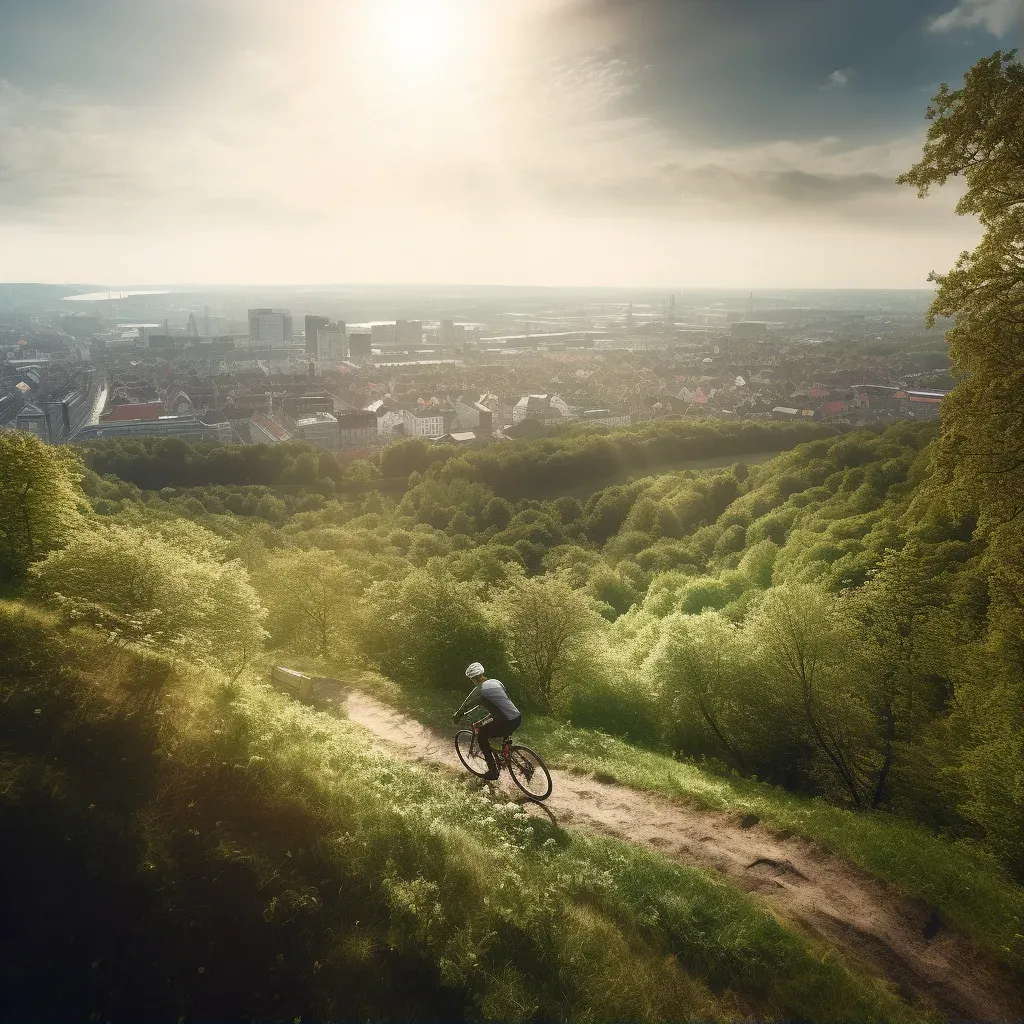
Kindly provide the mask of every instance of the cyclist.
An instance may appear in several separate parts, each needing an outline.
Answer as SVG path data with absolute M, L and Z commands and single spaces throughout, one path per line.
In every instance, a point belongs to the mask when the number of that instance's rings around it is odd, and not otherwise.
M 483 755 L 489 768 L 483 779 L 494 780 L 499 777 L 497 762 L 489 742 L 491 738 L 503 738 L 511 735 L 521 725 L 521 714 L 509 697 L 502 683 L 495 679 L 489 679 L 482 664 L 474 661 L 467 668 L 465 674 L 475 687 L 453 716 L 453 721 L 457 722 L 463 715 L 478 707 L 484 708 L 488 713 L 477 725 L 477 738 Z

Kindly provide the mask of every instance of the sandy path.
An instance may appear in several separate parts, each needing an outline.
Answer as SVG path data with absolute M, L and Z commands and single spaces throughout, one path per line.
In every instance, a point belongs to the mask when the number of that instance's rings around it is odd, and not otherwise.
M 932 1006 L 950 1021 L 1024 1021 L 1024 999 L 964 936 L 943 925 L 938 915 L 864 874 L 845 861 L 800 838 L 773 833 L 751 816 L 696 809 L 663 797 L 565 771 L 552 771 L 553 791 L 542 809 L 526 801 L 531 813 L 552 817 L 558 824 L 626 840 L 682 862 L 720 872 L 733 883 L 764 898 L 780 915 L 856 956 L 867 970 L 888 979 L 905 998 Z M 342 698 L 348 717 L 413 760 L 440 764 L 466 775 L 449 736 L 441 736 L 363 693 L 349 692 Z M 498 785 L 519 793 L 504 775 Z

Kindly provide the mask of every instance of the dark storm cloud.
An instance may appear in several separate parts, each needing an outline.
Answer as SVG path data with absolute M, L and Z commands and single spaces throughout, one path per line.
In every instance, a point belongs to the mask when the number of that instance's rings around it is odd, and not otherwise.
M 635 91 L 622 103 L 629 112 L 650 116 L 680 130 L 695 142 L 732 144 L 780 137 L 802 139 L 836 133 L 852 140 L 882 131 L 901 132 L 921 124 L 928 97 L 939 81 L 957 82 L 972 61 L 994 49 L 992 36 L 981 26 L 972 31 L 928 31 L 935 19 L 957 5 L 954 0 L 579 0 L 561 14 L 567 32 L 598 38 L 618 56 L 644 68 Z M 821 88 L 830 81 L 842 88 Z

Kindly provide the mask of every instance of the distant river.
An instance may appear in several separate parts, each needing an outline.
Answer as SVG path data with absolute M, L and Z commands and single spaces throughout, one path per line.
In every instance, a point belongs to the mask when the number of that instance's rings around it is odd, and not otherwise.
M 120 300 L 134 296 L 167 295 L 172 293 L 166 290 L 131 290 L 129 291 L 95 292 L 63 297 L 63 301 L 78 301 L 87 302 Z

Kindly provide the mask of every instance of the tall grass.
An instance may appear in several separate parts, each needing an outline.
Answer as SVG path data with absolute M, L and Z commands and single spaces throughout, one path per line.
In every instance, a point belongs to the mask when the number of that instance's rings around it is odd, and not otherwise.
M 882 812 L 858 813 L 737 775 L 726 774 L 633 745 L 598 731 L 576 727 L 547 717 L 529 715 L 518 735 L 540 752 L 550 766 L 602 777 L 637 789 L 658 793 L 706 809 L 756 815 L 766 826 L 807 838 L 936 909 L 1007 967 L 1024 973 L 1024 888 L 1013 880 L 991 854 L 968 842 L 947 840 L 918 825 Z M 411 692 L 367 673 L 356 680 L 369 691 L 442 731 L 451 729 L 452 697 L 435 691 Z
M 855 974 L 833 954 L 792 933 L 749 898 L 709 876 L 614 842 L 574 836 L 443 774 L 395 762 L 370 746 L 361 728 L 296 704 L 251 678 L 235 683 L 176 662 L 146 673 L 149 685 L 140 697 L 132 651 L 113 651 L 85 629 L 66 635 L 50 618 L 0 603 L 0 820 L 7 938 L 0 939 L 0 985 L 14 1018 L 116 1017 L 406 1019 L 733 1019 L 738 1016 L 841 1020 L 903 1020 L 918 1017 L 883 986 Z

